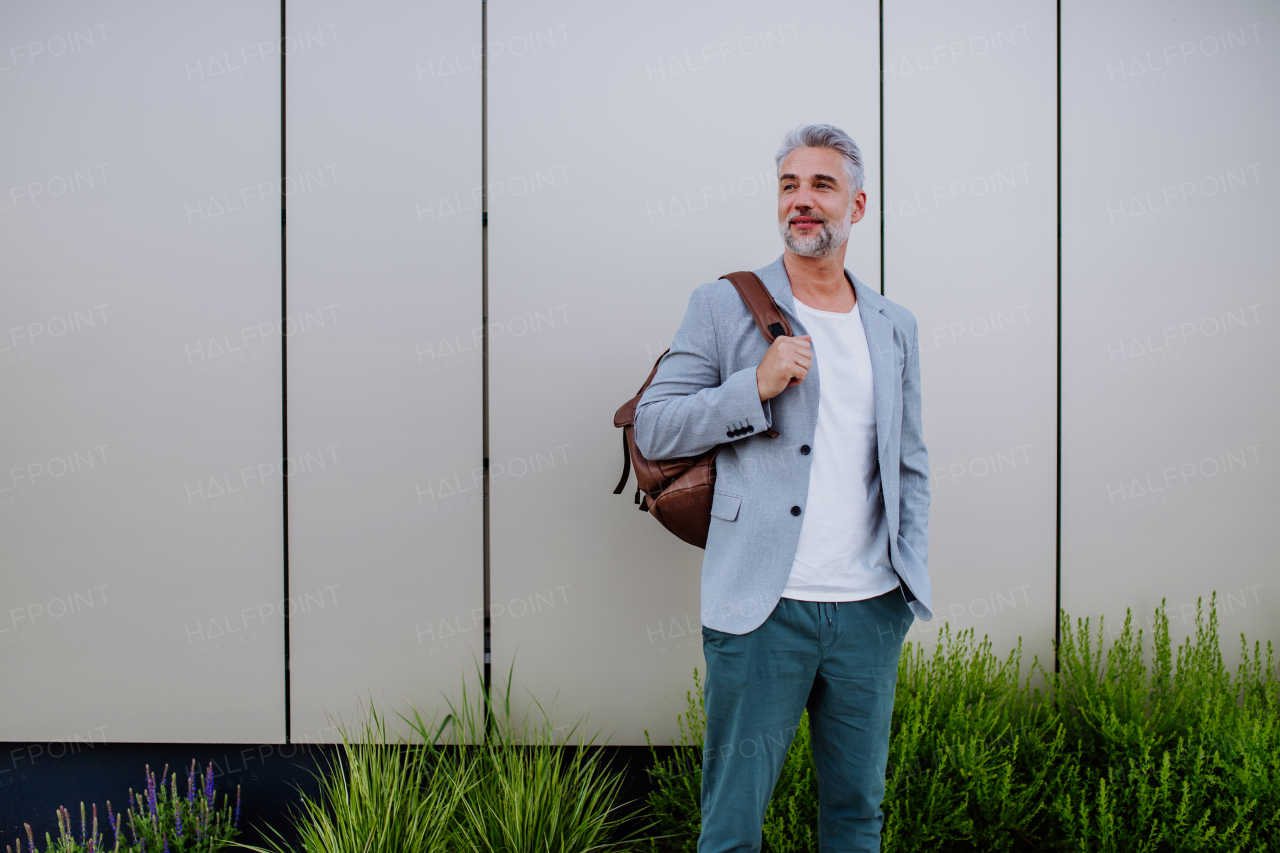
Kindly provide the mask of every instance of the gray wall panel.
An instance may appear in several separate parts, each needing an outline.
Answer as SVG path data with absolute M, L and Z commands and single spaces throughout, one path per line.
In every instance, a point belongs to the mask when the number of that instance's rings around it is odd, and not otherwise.
M 933 471 L 930 556 L 937 619 L 915 624 L 911 637 L 931 644 L 943 624 L 989 636 L 1002 654 L 1023 638 L 1027 665 L 1033 653 L 1051 660 L 1055 601 L 1056 357 L 1056 227 L 1055 4 L 988 1 L 977 8 L 929 0 L 885 4 L 885 293 L 914 312 L 919 323 L 925 431 Z
M 1280 605 L 1274 580 L 1280 345 L 1269 327 L 1280 244 L 1274 239 L 1278 191 L 1274 175 L 1279 121 L 1272 105 L 1280 64 L 1274 41 L 1280 14 L 1275 4 L 1236 2 L 1211 4 L 1145 2 L 1120 6 L 1095 2 L 1063 8 L 1063 598 L 1069 613 L 1103 613 L 1118 626 L 1128 606 L 1144 621 L 1167 598 L 1175 635 L 1192 630 L 1196 600 L 1218 591 L 1224 638 L 1277 639 Z
M 283 739 L 281 384 L 278 335 L 280 246 L 276 182 L 279 172 L 278 8 L 255 3 L 7 4 L 1 14 L 6 53 L 0 61 L 0 108 L 6 120 L 0 147 L 0 263 L 4 285 L 0 292 L 3 460 L 0 505 L 0 673 L 9 686 L 0 702 L 0 739 L 15 740 L 266 742 Z
M 792 12 L 773 4 L 615 8 L 573 0 L 489 6 L 490 313 L 481 316 L 480 5 L 467 3 L 379 9 L 313 0 L 288 8 L 288 173 L 280 180 L 279 6 L 13 6 L 0 13 L 0 102 L 7 128 L 0 146 L 0 375 L 7 405 L 0 409 L 0 674 L 23 687 L 0 704 L 0 739 L 271 742 L 285 736 L 283 613 L 291 612 L 293 739 L 328 742 L 364 696 L 386 710 L 440 712 L 482 660 L 481 328 L 491 335 L 492 612 L 495 680 L 513 667 L 520 701 L 535 695 L 564 725 L 581 716 L 617 744 L 669 739 L 701 655 L 698 595 L 700 557 L 611 491 L 622 460 L 611 417 L 669 342 L 693 288 L 729 270 L 762 266 L 778 255 L 772 156 L 784 130 L 814 120 L 845 126 L 864 147 L 871 210 L 880 207 L 878 6 L 867 1 Z M 1148 613 L 1166 598 L 1177 635 L 1192 628 L 1197 598 L 1219 591 L 1223 634 L 1274 640 L 1280 602 L 1267 571 L 1275 512 L 1279 345 L 1268 330 L 1275 267 L 1277 117 L 1268 97 L 1280 76 L 1274 3 L 1066 5 L 1062 41 L 1062 594 L 1072 615 Z M 995 1 L 963 11 L 927 0 L 885 8 L 886 292 L 920 320 L 926 429 L 934 475 L 931 562 L 939 620 L 912 633 L 929 643 L 943 620 L 1046 658 L 1053 627 L 1055 316 L 1054 7 Z M 880 282 L 879 229 L 871 216 L 854 229 L 848 264 L 866 283 Z M 280 192 L 289 202 L 288 318 L 280 319 Z M 288 338 L 289 459 L 281 459 L 282 343 Z M 290 598 L 284 598 L 282 487 L 289 476 Z
M 290 482 L 290 591 L 301 606 L 291 622 L 292 734 L 296 741 L 335 739 L 331 717 L 351 717 L 359 700 L 371 698 L 383 712 L 439 714 L 483 660 L 483 544 L 481 491 L 472 475 L 481 470 L 481 363 L 477 354 L 481 315 L 481 224 L 477 205 L 462 211 L 455 203 L 480 186 L 480 73 L 466 64 L 481 40 L 479 3 L 459 2 L 372 7 L 347 1 L 290 4 L 288 31 L 299 44 L 287 66 L 288 172 L 300 176 L 288 203 L 288 304 L 298 323 L 289 339 L 289 445 L 302 468 Z
M 643 743 L 645 728 L 660 742 L 674 736 L 694 666 L 702 666 L 698 594 L 701 552 L 676 540 L 623 496 L 609 494 L 620 472 L 620 437 L 611 415 L 636 389 L 673 334 L 694 288 L 732 270 L 764 266 L 782 252 L 776 229 L 776 173 L 772 158 L 786 129 L 820 120 L 845 127 L 864 148 L 868 188 L 878 188 L 877 6 L 863 2 L 793 10 L 762 2 L 726 8 L 667 3 L 628 12 L 599 4 L 560 2 L 531 6 L 500 2 L 489 5 L 490 322 L 504 324 L 491 349 L 492 569 L 494 671 L 500 682 L 514 661 L 516 686 L 556 705 L 559 724 L 590 712 L 588 728 L 610 734 L 615 743 Z M 879 235 L 874 222 L 865 221 L 854 229 L 847 265 L 867 282 L 879 282 Z M 797 67 L 814 75 L 815 86 L 796 86 Z

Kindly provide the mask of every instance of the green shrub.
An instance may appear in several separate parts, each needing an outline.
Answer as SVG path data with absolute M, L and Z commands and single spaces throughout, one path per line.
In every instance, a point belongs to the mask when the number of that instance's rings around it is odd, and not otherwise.
M 1280 689 L 1270 646 L 1250 649 L 1242 636 L 1242 659 L 1233 676 L 1220 655 L 1215 598 L 1206 617 L 1198 609 L 1195 635 L 1173 650 L 1164 606 L 1155 612 L 1149 652 L 1130 615 L 1108 648 L 1100 620 L 1095 637 L 1087 619 L 1074 624 L 1063 614 L 1058 673 L 1048 672 L 1034 659 L 1023 676 L 1021 644 L 1002 660 L 970 630 L 954 636 L 945 625 L 931 656 L 908 642 L 900 662 L 886 782 L 883 851 L 1038 851 L 1042 853 L 1142 853 L 1280 850 Z M 696 672 L 697 701 L 690 692 L 687 713 L 680 716 L 682 739 L 671 759 L 654 759 L 654 790 L 647 800 L 659 830 L 653 849 L 694 852 L 698 830 L 701 748 L 705 719 Z M 765 822 L 764 849 L 771 851 L 816 851 L 817 800 L 806 720 L 802 721 L 779 778 Z
M 926 658 L 922 648 L 908 642 L 900 661 L 884 805 L 883 850 L 922 851 L 962 850 L 1005 851 L 1024 849 L 1028 839 L 1039 836 L 1046 817 L 1045 795 L 1061 774 L 1065 732 L 1039 689 L 1032 688 L 1033 676 L 1020 681 L 1021 645 L 1002 660 L 995 655 L 989 640 L 975 641 L 972 629 L 954 636 L 944 624 L 932 655 Z
M 1070 781 L 1050 803 L 1063 837 L 1071 840 L 1057 849 L 1076 851 L 1237 851 L 1276 850 L 1280 845 L 1280 697 L 1271 646 L 1250 648 L 1241 636 L 1241 661 L 1233 678 L 1220 653 L 1215 596 L 1207 620 L 1198 605 L 1195 632 L 1173 653 L 1164 607 L 1155 613 L 1150 665 L 1144 653 L 1141 629 L 1134 632 L 1131 617 L 1104 656 L 1102 620 L 1093 639 L 1088 620 L 1062 623 L 1061 673 L 1053 678 L 1053 698 L 1080 760 L 1070 769 Z
M 693 673 L 695 690 L 686 692 L 687 712 L 676 717 L 681 737 L 679 744 L 673 743 L 674 755 L 666 760 L 659 758 L 646 729 L 645 735 L 655 763 L 649 772 L 654 785 L 646 800 L 654 820 L 654 833 L 650 840 L 653 849 L 668 850 L 674 853 L 695 853 L 700 829 L 701 752 L 704 741 L 706 720 L 703 688 L 696 668 Z

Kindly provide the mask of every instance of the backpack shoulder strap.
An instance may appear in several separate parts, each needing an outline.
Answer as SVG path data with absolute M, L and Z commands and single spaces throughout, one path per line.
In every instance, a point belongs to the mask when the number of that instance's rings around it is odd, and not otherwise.
M 788 320 L 779 308 L 763 282 L 755 273 L 747 271 L 737 271 L 721 277 L 731 282 L 741 297 L 762 335 L 771 345 L 777 336 L 793 336 L 793 330 Z M 777 437 L 779 433 L 771 428 L 764 431 L 764 435 L 771 438 Z
M 635 396 L 622 405 L 615 413 L 614 422 L 615 427 L 624 428 L 622 439 L 623 447 L 624 469 L 620 480 L 613 493 L 621 494 L 629 477 L 631 467 L 630 450 L 627 439 L 625 428 L 633 426 L 634 422 L 635 411 L 642 396 L 656 375 L 657 370 L 662 358 L 670 350 L 666 350 L 660 355 L 649 375 Z
M 724 275 L 722 278 L 731 282 L 747 307 L 762 335 L 771 344 L 778 335 L 791 336 L 793 333 L 789 322 L 780 310 L 762 281 L 754 272 L 740 271 Z
M 751 314 L 764 338 L 771 344 L 778 335 L 792 336 L 793 332 L 789 322 L 778 307 L 761 279 L 754 272 L 740 271 L 721 276 L 733 284 Z M 635 396 L 622 405 L 615 413 L 614 422 L 615 427 L 624 428 L 634 425 L 635 411 L 644 392 L 653 381 L 662 359 L 668 353 L 664 351 L 655 363 L 649 375 Z M 624 431 L 623 439 L 624 459 L 624 472 L 613 494 L 620 494 L 628 478 L 631 465 L 630 452 Z M 771 438 L 778 435 L 777 430 L 769 429 L 763 433 Z

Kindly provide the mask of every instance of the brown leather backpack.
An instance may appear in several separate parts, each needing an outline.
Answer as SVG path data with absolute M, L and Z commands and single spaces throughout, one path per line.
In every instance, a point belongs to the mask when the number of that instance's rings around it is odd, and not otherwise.
M 687 543 L 705 548 L 709 530 L 715 478 L 715 459 L 723 445 L 717 445 L 699 456 L 653 461 L 646 459 L 637 448 L 634 435 L 635 411 L 642 395 L 653 380 L 659 365 L 667 350 L 659 358 L 638 393 L 615 412 L 614 425 L 623 429 L 624 467 L 622 476 L 613 493 L 621 495 L 634 465 L 638 489 L 634 498 L 641 511 L 647 510 L 668 530 Z M 732 283 L 746 305 L 762 335 L 771 344 L 777 336 L 792 336 L 791 326 L 758 276 L 751 272 L 734 272 L 721 277 Z M 771 439 L 779 434 L 770 428 L 763 433 Z

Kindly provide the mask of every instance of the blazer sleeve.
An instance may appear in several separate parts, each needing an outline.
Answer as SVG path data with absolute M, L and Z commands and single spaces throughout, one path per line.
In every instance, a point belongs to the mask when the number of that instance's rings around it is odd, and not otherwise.
M 647 459 L 657 460 L 693 456 L 706 452 L 716 445 L 731 442 L 762 431 L 771 425 L 771 413 L 767 402 L 760 402 L 754 366 L 739 370 L 721 381 L 721 360 L 715 322 L 706 288 L 698 288 L 693 294 L 683 320 L 652 382 L 638 404 L 634 421 L 637 446 Z
M 928 522 L 930 503 L 930 473 L 927 450 L 923 439 L 918 330 L 913 322 L 910 345 L 903 374 L 903 414 L 900 450 L 900 513 L 898 539 L 899 549 L 905 560 L 915 560 L 922 571 L 927 570 L 928 546 Z

